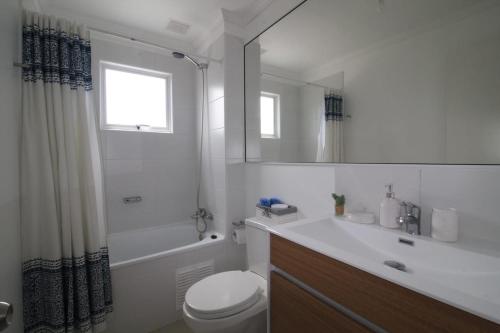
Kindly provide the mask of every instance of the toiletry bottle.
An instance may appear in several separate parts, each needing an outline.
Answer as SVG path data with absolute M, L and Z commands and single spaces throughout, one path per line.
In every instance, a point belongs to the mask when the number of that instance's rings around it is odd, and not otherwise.
M 400 213 L 400 201 L 395 198 L 395 194 L 393 191 L 393 187 L 392 183 L 385 186 L 387 190 L 386 196 L 380 205 L 380 223 L 383 227 L 390 228 L 399 228 L 399 225 L 396 220 Z

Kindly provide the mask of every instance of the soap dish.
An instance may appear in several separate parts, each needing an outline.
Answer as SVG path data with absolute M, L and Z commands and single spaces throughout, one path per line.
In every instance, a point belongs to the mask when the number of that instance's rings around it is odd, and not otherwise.
M 277 203 L 279 204 L 273 204 L 271 205 L 271 209 L 275 210 L 279 210 L 288 209 L 289 207 L 289 205 L 281 203 Z
M 344 215 L 345 220 L 356 223 L 367 224 L 372 224 L 375 222 L 375 218 L 374 214 L 370 213 L 348 213 Z

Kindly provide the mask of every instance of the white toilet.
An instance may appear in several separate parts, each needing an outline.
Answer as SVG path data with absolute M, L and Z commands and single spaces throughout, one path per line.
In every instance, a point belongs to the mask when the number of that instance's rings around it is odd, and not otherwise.
M 267 281 L 269 254 L 269 235 L 260 222 L 254 223 L 249 220 L 246 224 L 248 271 L 228 271 L 212 275 L 196 283 L 188 289 L 183 308 L 183 315 L 186 325 L 195 333 L 207 333 L 211 332 L 224 333 L 265 333 L 267 329 Z

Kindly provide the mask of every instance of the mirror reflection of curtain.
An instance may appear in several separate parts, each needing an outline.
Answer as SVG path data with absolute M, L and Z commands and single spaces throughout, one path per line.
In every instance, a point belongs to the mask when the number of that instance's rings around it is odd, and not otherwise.
M 332 90 L 325 93 L 323 114 L 321 117 L 320 129 L 318 133 L 316 162 L 330 162 L 334 163 L 343 162 L 343 122 L 344 118 L 343 109 L 343 97 L 338 93 Z

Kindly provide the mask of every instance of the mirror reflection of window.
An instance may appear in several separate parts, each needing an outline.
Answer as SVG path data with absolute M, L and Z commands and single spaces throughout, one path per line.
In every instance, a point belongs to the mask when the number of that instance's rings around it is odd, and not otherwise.
M 266 92 L 261 92 L 260 103 L 260 110 L 261 132 L 261 138 L 279 138 L 279 101 L 280 95 Z

